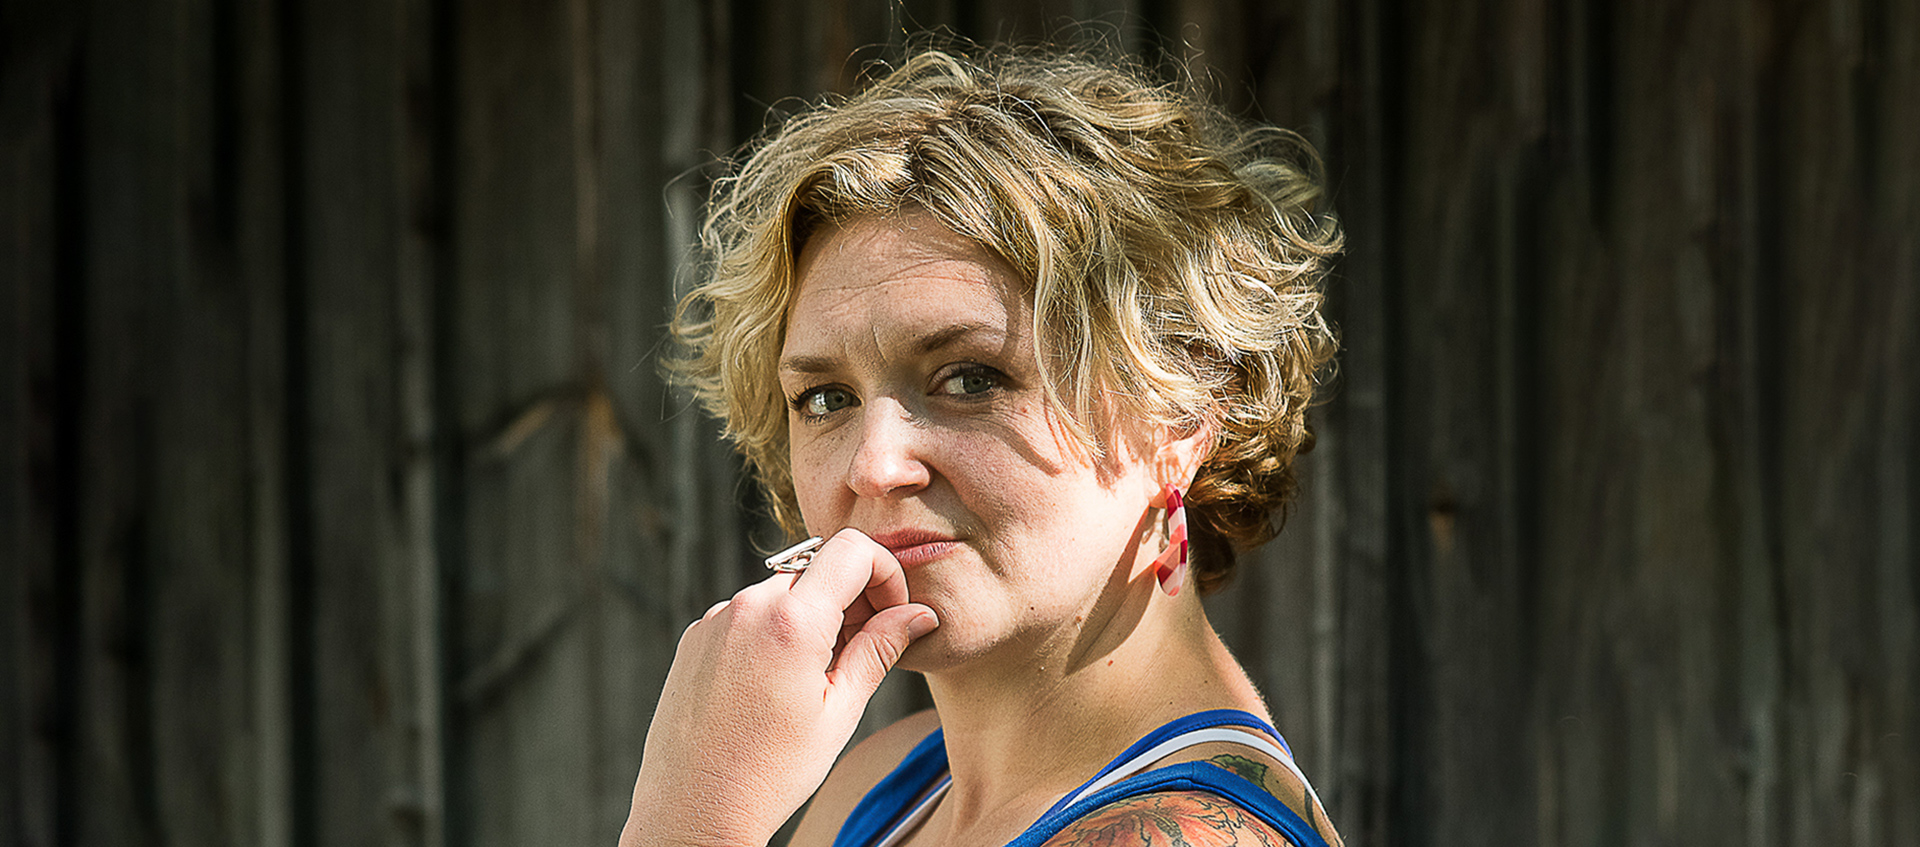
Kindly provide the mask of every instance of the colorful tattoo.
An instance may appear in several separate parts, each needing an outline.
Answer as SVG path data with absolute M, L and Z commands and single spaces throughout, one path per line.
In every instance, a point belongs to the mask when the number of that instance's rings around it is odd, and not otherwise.
M 1254 759 L 1234 754 L 1222 754 L 1206 760 L 1231 772 L 1277 796 L 1278 783 L 1269 781 L 1270 770 L 1267 765 Z
M 1181 791 L 1146 794 L 1112 803 L 1071 824 L 1045 843 L 1050 847 L 1230 847 L 1290 847 L 1290 843 L 1263 822 L 1227 800 L 1204 792 Z
M 1333 847 L 1340 847 L 1343 843 L 1324 811 L 1308 797 L 1304 786 L 1262 761 L 1237 754 L 1222 754 L 1209 758 L 1206 762 L 1220 767 L 1260 787 L 1299 814 Z

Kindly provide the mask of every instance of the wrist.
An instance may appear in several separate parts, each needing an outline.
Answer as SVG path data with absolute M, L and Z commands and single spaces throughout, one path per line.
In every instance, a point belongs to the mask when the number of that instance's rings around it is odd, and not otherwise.
M 624 847 L 766 847 L 782 821 L 775 821 L 770 827 L 755 827 L 752 811 L 742 807 L 739 797 L 721 797 L 690 795 L 688 785 L 684 783 L 660 787 L 667 790 L 652 790 L 643 769 L 641 779 L 637 781 L 634 799 L 619 842 Z
M 620 841 L 621 847 L 766 847 L 770 839 L 757 839 L 739 834 L 714 831 L 712 827 L 678 826 L 636 810 L 630 816 L 622 832 Z

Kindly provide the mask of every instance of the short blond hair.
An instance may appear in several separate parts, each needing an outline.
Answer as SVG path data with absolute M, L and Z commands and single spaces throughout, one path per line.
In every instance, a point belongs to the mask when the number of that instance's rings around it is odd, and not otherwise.
M 1342 242 L 1336 222 L 1313 208 L 1322 193 L 1319 160 L 1309 144 L 1291 132 L 1232 120 L 1184 86 L 1156 84 L 1134 65 L 1081 55 L 1001 50 L 969 58 L 935 50 L 919 54 L 852 97 L 831 99 L 797 116 L 743 151 L 744 163 L 716 183 L 702 232 L 703 278 L 681 302 L 672 328 L 687 352 L 669 367 L 720 419 L 766 491 L 774 519 L 792 533 L 802 528 L 788 452 L 787 408 L 776 374 L 801 246 L 813 231 L 859 219 L 920 209 L 1000 257 L 1032 284 L 1034 329 L 1048 401 L 1079 442 L 1098 455 L 1114 420 L 1182 430 L 1212 426 L 1217 437 L 1187 497 L 1198 548 L 1192 564 L 1200 590 L 1216 588 L 1233 568 L 1233 549 L 1255 546 L 1275 534 L 1274 516 L 1293 496 L 1292 459 L 1310 440 L 1303 416 L 1337 343 L 1321 312 L 1323 279 Z

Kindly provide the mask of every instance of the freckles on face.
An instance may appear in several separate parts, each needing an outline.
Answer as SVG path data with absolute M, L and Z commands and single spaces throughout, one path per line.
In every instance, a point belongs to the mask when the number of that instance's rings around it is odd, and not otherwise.
M 1000 259 L 920 213 L 864 220 L 816 233 L 801 253 L 778 378 L 790 401 L 789 442 L 796 489 L 809 530 L 823 534 L 847 525 L 873 532 L 964 534 L 986 552 L 1033 554 L 1049 546 L 1082 544 L 1087 516 L 1106 518 L 1108 474 L 1095 470 L 1053 414 L 1039 373 L 1028 284 Z
M 802 517 L 812 535 L 857 527 L 893 552 L 906 571 L 910 596 L 933 607 L 943 623 L 919 654 L 939 656 L 923 668 L 985 654 L 1002 645 L 1042 643 L 1086 614 L 1120 569 L 1139 568 L 1137 532 L 1156 484 L 1122 444 L 1097 465 L 1071 438 L 1047 400 L 1033 335 L 1030 284 L 998 258 L 920 213 L 861 220 L 814 234 L 802 251 L 779 367 L 780 386 L 788 398 L 789 456 Z
M 1064 451 L 1042 400 L 1030 331 L 1031 311 L 1018 276 L 985 251 L 920 215 L 880 221 L 865 221 L 817 233 L 802 253 L 780 366 L 780 383 L 790 400 L 789 439 L 796 485 L 810 528 L 836 520 L 861 496 L 883 499 L 890 493 L 947 496 L 947 465 L 982 468 L 1015 459 L 1058 472 Z

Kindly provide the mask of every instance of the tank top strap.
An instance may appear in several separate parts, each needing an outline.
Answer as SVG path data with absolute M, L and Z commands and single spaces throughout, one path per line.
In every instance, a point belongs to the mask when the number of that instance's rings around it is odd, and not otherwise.
M 1278 761 L 1300 781 L 1313 806 L 1320 801 L 1296 763 L 1282 735 L 1263 719 L 1242 710 L 1220 709 L 1190 714 L 1162 725 L 1134 743 L 1082 785 L 1061 798 L 1009 847 L 1040 844 L 1086 813 L 1117 800 L 1153 791 L 1202 790 L 1222 796 L 1251 811 L 1299 847 L 1325 847 L 1326 843 L 1309 824 L 1277 798 L 1223 768 L 1202 762 L 1189 762 L 1148 770 L 1154 763 L 1187 748 L 1203 743 L 1226 742 L 1253 748 Z M 832 847 L 892 847 L 920 824 L 951 785 L 942 729 L 934 730 L 864 796 L 837 834 Z
M 862 797 L 836 835 L 832 847 L 875 847 L 895 841 L 921 819 L 950 782 L 943 730 L 936 729 L 916 745 L 901 762 Z
M 1194 761 L 1180 763 L 1139 773 L 1084 796 L 1057 812 L 1045 815 L 1006 846 L 1011 847 L 1038 847 L 1076 821 L 1110 804 L 1148 793 L 1182 791 L 1198 791 L 1224 798 L 1257 817 L 1284 837 L 1295 847 L 1329 847 L 1327 840 L 1301 815 L 1261 787 L 1224 768 L 1207 762 Z
M 1260 730 L 1279 742 L 1278 751 L 1264 751 L 1282 762 L 1298 776 L 1299 772 L 1293 764 L 1290 749 L 1280 734 L 1270 724 L 1249 712 L 1233 709 L 1217 709 L 1190 714 L 1164 724 L 1137 741 L 1077 789 L 1061 798 L 1042 817 L 1058 813 L 1078 800 L 1144 769 L 1157 761 L 1195 744 L 1219 741 L 1247 744 L 1254 740 L 1273 748 L 1264 736 L 1224 728 L 1243 727 Z

